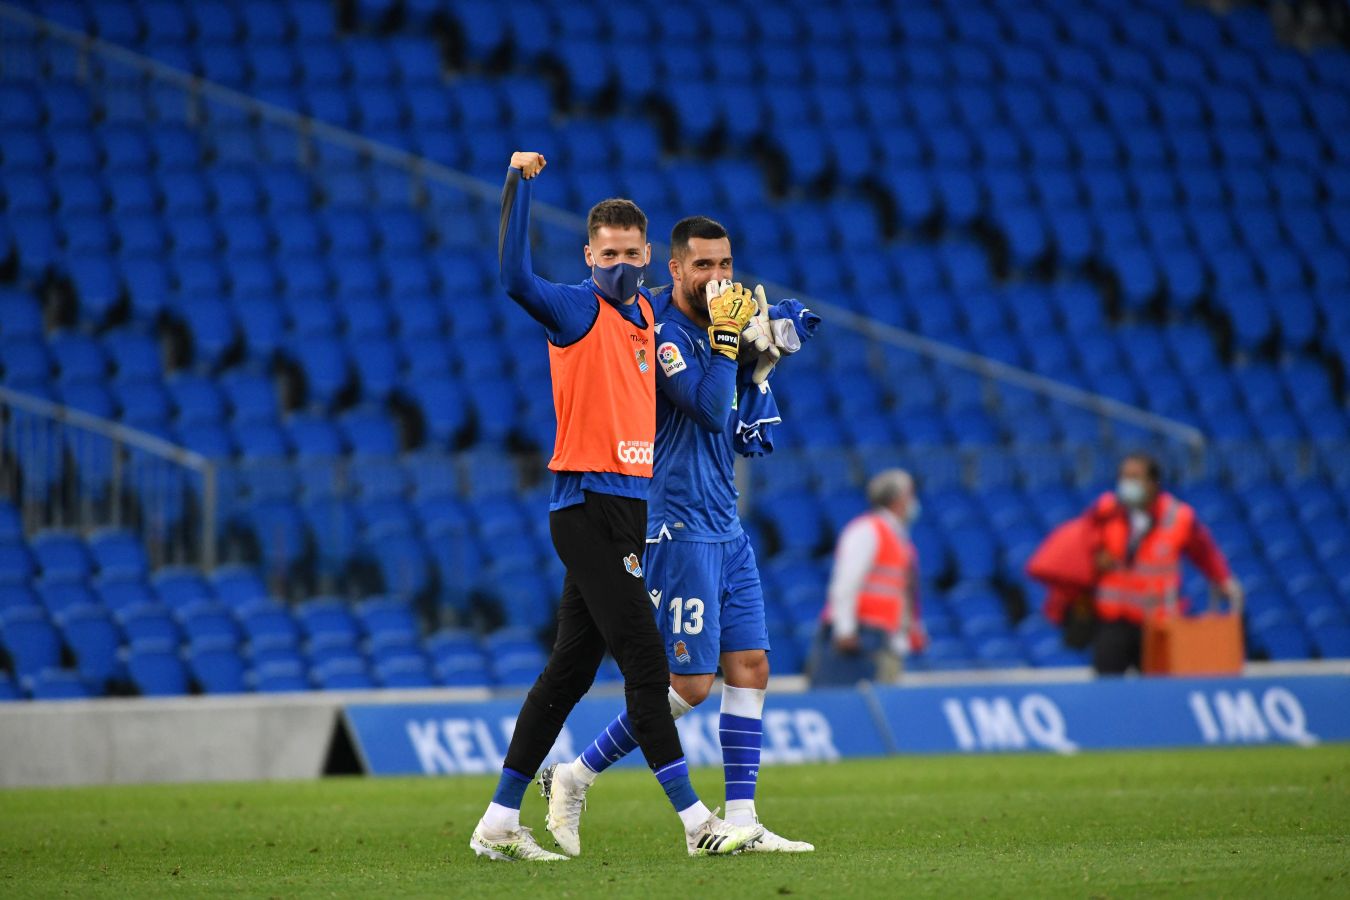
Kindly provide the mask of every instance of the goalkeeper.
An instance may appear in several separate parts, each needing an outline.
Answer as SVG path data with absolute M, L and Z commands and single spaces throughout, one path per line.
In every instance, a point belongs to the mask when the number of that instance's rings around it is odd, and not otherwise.
M 734 468 L 739 423 L 748 416 L 738 413 L 738 361 L 744 341 L 756 340 L 761 360 L 749 359 L 740 371 L 741 407 L 768 391 L 767 378 L 777 347 L 761 288 L 752 293 L 738 284 L 722 289 L 733 275 L 730 239 L 722 225 L 706 217 L 689 217 L 676 224 L 671 236 L 671 292 L 655 297 L 658 371 L 656 456 L 647 527 L 647 582 L 671 671 L 670 711 L 676 719 L 709 695 L 719 663 L 724 675 L 720 724 L 728 823 L 754 825 L 758 820 L 754 801 L 760 760 L 763 708 L 769 673 L 769 644 L 761 584 L 753 550 L 738 518 Z M 547 825 L 563 852 L 573 856 L 580 853 L 579 820 L 587 789 L 601 771 L 637 747 L 628 713 L 624 711 L 573 762 L 549 767 L 539 778 L 549 805 Z M 747 851 L 803 852 L 815 849 L 809 843 L 789 840 L 767 830 Z M 748 310 L 755 310 L 754 322 L 743 330 Z
M 649 356 L 657 335 L 650 295 L 641 285 L 650 254 L 645 214 L 630 200 L 603 200 L 590 210 L 584 255 L 592 276 L 576 286 L 553 284 L 533 274 L 529 249 L 530 182 L 546 165 L 542 154 L 513 153 L 502 198 L 499 250 L 502 286 L 546 329 L 557 424 L 555 451 L 548 468 L 556 473 L 550 503 L 550 529 L 555 548 L 566 568 L 556 641 L 547 664 L 523 702 L 494 796 L 472 835 L 470 846 L 477 855 L 504 861 L 566 859 L 541 848 L 520 820 L 521 797 L 559 734 L 569 712 L 590 687 L 607 648 L 623 672 L 630 730 L 683 822 L 689 855 L 730 854 L 758 838 L 762 828 L 731 825 L 717 818 L 695 795 L 677 732 L 666 707 L 669 675 L 647 604 L 642 565 L 655 425 L 655 383 Z

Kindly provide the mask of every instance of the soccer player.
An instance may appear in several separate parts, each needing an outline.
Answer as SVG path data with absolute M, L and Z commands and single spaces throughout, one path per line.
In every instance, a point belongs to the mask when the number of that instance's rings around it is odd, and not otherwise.
M 669 268 L 673 280 L 668 301 L 658 304 L 656 460 L 647 527 L 648 583 L 671 672 L 669 710 L 676 719 L 707 698 L 720 662 L 724 676 L 719 727 L 723 755 L 728 822 L 750 826 L 758 822 L 754 801 L 760 761 L 763 704 L 769 676 L 768 637 L 761 584 L 753 550 L 738 518 L 734 470 L 739 341 L 721 332 L 707 302 L 722 281 L 733 277 L 731 245 L 726 229 L 712 219 L 699 216 L 680 220 L 672 231 Z M 550 766 L 540 777 L 549 805 L 547 826 L 566 855 L 580 853 L 579 820 L 587 790 L 601 772 L 636 747 L 630 713 L 621 713 L 574 762 Z M 749 851 L 806 852 L 815 847 L 765 831 Z
M 519 152 L 512 155 L 503 194 L 499 246 L 500 275 L 505 291 L 547 330 L 557 427 L 555 450 L 548 467 L 556 473 L 550 501 L 550 528 L 555 549 L 566 568 L 556 639 L 549 661 L 524 701 L 493 798 L 469 842 L 476 854 L 498 860 L 563 860 L 567 857 L 544 850 L 520 822 L 521 799 L 577 701 L 588 691 L 607 647 L 625 676 L 626 725 L 682 820 L 690 856 L 732 853 L 756 840 L 763 830 L 753 825 L 731 825 L 716 817 L 696 796 L 666 697 L 670 679 L 660 638 L 649 611 L 642 566 L 655 426 L 654 319 L 650 295 L 641 285 L 650 254 L 644 213 L 630 200 L 605 199 L 590 210 L 584 257 L 592 276 L 577 285 L 555 285 L 533 274 L 529 246 L 530 181 L 547 165 L 541 153 Z M 723 316 L 738 335 L 749 314 Z

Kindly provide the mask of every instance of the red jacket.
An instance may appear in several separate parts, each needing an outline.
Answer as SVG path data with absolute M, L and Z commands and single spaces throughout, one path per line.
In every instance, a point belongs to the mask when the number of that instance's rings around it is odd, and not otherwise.
M 1096 594 L 1098 613 L 1102 618 L 1142 620 L 1142 615 L 1114 596 L 1102 597 L 1098 589 L 1104 585 L 1113 596 L 1119 588 L 1137 588 L 1145 584 L 1139 561 L 1165 559 L 1171 554 L 1185 555 L 1211 582 L 1220 583 L 1230 578 L 1228 563 L 1206 527 L 1195 518 L 1191 508 L 1166 492 L 1159 495 L 1149 512 L 1155 525 L 1143 539 L 1133 559 L 1125 559 L 1124 545 L 1130 530 L 1128 511 L 1111 492 L 1103 495 L 1082 515 L 1056 528 L 1027 563 L 1027 575 L 1046 584 L 1049 590 L 1043 611 L 1052 621 L 1061 622 L 1069 605 L 1089 591 Z M 1109 570 L 1098 569 L 1098 559 L 1103 551 L 1116 562 Z M 1181 530 L 1174 536 L 1161 528 L 1163 521 L 1177 522 Z M 1176 597 L 1179 606 L 1184 604 L 1184 598 Z M 1175 536 L 1176 547 L 1167 546 Z

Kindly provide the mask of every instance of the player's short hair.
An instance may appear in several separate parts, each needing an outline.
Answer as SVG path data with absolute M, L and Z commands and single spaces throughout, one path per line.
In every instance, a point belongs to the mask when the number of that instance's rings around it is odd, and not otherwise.
M 1155 484 L 1161 484 L 1163 474 L 1160 462 L 1151 454 L 1141 451 L 1134 451 L 1124 457 L 1122 464 L 1126 461 L 1137 461 L 1144 465 L 1148 478 Z
M 647 217 L 633 201 L 622 198 L 608 198 L 597 203 L 590 209 L 587 220 L 588 239 L 593 239 L 601 227 L 626 228 L 637 228 L 645 239 L 647 231 Z
M 870 479 L 866 488 L 866 499 L 873 508 L 883 508 L 888 507 L 902 496 L 912 496 L 914 490 L 913 477 L 904 469 L 894 468 L 881 471 Z
M 681 258 L 688 252 L 689 242 L 692 238 L 712 240 L 729 237 L 728 232 L 722 224 L 706 216 L 689 216 L 678 221 L 671 232 L 670 245 L 672 258 Z

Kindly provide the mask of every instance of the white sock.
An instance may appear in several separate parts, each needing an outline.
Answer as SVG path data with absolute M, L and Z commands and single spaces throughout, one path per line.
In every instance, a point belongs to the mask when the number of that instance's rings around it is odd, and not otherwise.
M 557 770 L 560 774 L 565 771 L 572 780 L 585 787 L 591 786 L 598 777 L 598 773 L 591 770 L 580 756 L 566 767 L 561 767 Z
M 729 685 L 724 685 L 722 690 L 721 711 L 744 718 L 757 719 L 762 719 L 766 693 L 766 689 L 743 688 Z
M 497 833 L 515 831 L 520 827 L 519 810 L 501 805 L 491 801 L 483 817 L 483 823 L 487 830 Z
M 678 812 L 687 834 L 697 831 L 708 819 L 713 814 L 703 802 L 699 801 L 687 808 Z
M 668 688 L 668 698 L 672 717 L 677 720 L 682 716 L 692 710 L 693 706 L 683 699 L 673 687 Z
M 727 805 L 727 812 L 725 819 L 732 824 L 743 825 L 755 824 L 757 818 L 757 814 L 754 800 L 728 800 Z

